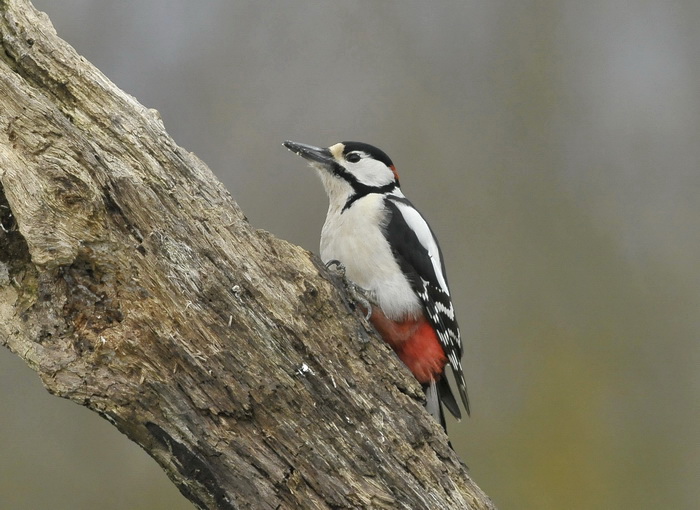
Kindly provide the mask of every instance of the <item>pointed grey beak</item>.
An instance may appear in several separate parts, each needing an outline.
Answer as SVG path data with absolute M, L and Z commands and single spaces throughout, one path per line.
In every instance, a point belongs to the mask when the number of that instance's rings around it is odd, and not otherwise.
M 298 155 L 312 162 L 320 163 L 326 165 L 331 165 L 334 161 L 330 151 L 326 148 L 322 148 L 290 141 L 285 141 L 283 144 L 286 148 Z

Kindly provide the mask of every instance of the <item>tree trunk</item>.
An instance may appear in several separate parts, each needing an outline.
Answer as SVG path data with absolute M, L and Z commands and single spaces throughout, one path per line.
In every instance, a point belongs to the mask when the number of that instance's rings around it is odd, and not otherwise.
M 340 285 L 313 254 L 251 227 L 227 191 L 199 159 L 178 147 L 166 133 L 157 111 L 147 109 L 119 89 L 56 35 L 47 17 L 25 0 L 0 0 L 0 330 L 0 341 L 35 369 L 50 392 L 95 410 L 154 457 L 185 496 L 200 508 L 463 508 L 490 509 L 495 507 L 470 478 L 440 429 L 422 408 L 423 392 L 347 299 Z

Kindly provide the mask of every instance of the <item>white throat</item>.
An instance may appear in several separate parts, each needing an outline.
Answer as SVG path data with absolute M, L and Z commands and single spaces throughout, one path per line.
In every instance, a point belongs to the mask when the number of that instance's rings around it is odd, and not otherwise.
M 329 173 L 327 169 L 321 168 L 314 166 L 315 169 L 321 180 L 329 199 L 329 209 L 342 208 L 349 198 L 353 195 L 354 191 L 350 183 Z

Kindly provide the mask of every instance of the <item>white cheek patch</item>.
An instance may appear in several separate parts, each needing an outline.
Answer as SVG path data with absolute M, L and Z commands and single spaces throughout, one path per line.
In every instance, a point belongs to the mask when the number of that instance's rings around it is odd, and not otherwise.
M 371 158 L 366 157 L 355 163 L 351 163 L 345 162 L 344 166 L 349 172 L 355 176 L 360 183 L 371 187 L 381 187 L 390 184 L 394 181 L 394 175 L 391 169 L 381 162 Z

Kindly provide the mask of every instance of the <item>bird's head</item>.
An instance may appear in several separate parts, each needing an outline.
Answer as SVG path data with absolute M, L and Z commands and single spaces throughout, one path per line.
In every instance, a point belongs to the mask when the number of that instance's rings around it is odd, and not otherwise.
M 388 193 L 399 187 L 398 175 L 392 162 L 385 152 L 371 145 L 359 142 L 343 142 L 337 143 L 327 148 L 322 148 L 294 142 L 286 141 L 284 147 L 306 159 L 318 172 L 331 201 L 345 201 L 372 193 Z

